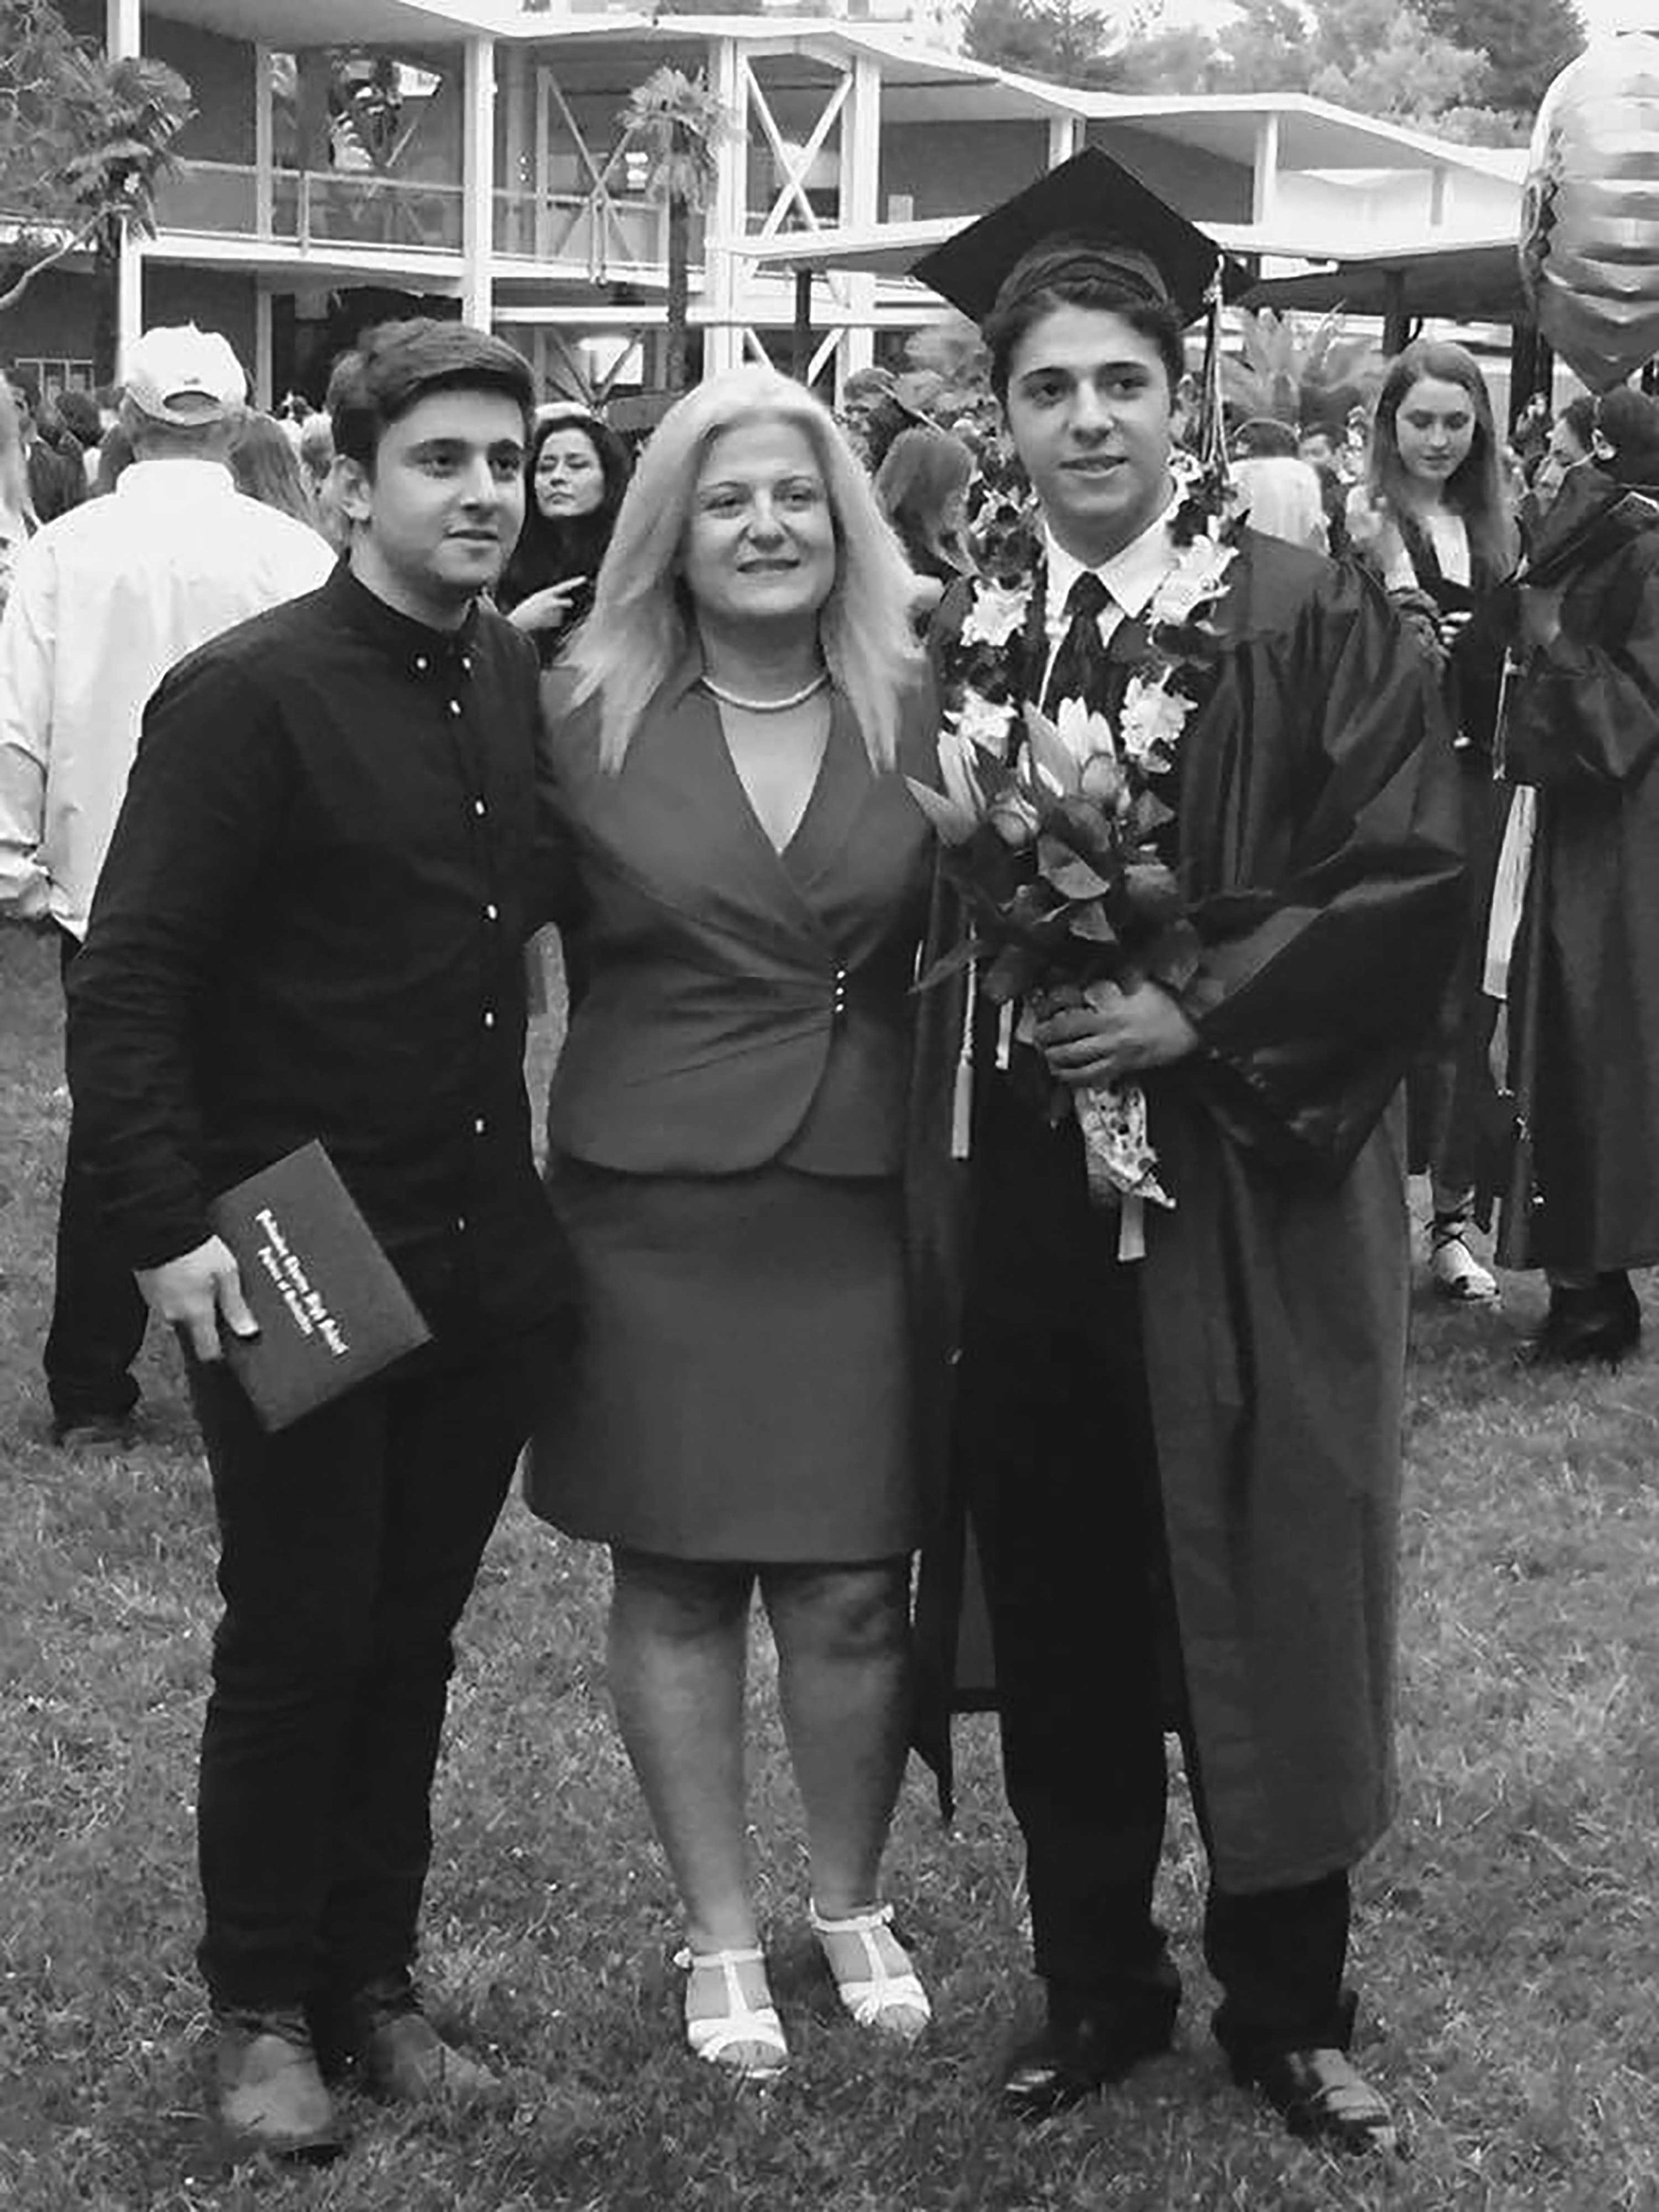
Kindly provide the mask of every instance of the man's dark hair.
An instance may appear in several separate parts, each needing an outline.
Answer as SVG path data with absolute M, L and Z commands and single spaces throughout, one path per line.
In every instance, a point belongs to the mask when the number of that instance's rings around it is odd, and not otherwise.
M 1234 459 L 1295 458 L 1298 449 L 1297 434 L 1292 426 L 1275 417 L 1255 416 L 1243 422 L 1231 434 L 1230 447 Z
M 990 382 L 998 401 L 1006 401 L 1012 356 L 1021 341 L 1037 322 L 1060 307 L 1070 307 L 1115 314 L 1155 346 L 1163 362 L 1171 399 L 1185 370 L 1183 326 L 1180 310 L 1163 292 L 1155 273 L 1147 279 L 1122 256 L 1124 264 L 1068 242 L 1028 253 L 1006 280 L 982 331 L 990 356 Z
M 69 388 L 58 394 L 58 412 L 64 426 L 84 448 L 97 447 L 102 436 L 102 425 L 96 403 L 89 393 L 78 388 Z
M 23 402 L 31 416 L 38 416 L 40 411 L 41 392 L 39 380 L 34 373 L 14 367 L 6 371 L 6 380 L 13 390 Z
M 527 437 L 534 410 L 534 382 L 529 365 L 517 350 L 502 340 L 465 324 L 423 318 L 383 324 L 363 333 L 356 348 L 341 357 L 331 374 L 326 403 L 337 454 L 354 460 L 372 476 L 380 441 L 387 428 L 422 399 L 437 392 L 473 389 L 501 393 L 519 406 Z

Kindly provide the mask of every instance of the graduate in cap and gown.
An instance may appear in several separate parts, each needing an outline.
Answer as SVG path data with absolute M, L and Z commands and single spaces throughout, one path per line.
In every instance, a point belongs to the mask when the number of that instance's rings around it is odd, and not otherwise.
M 1398 1091 L 1456 951 L 1462 900 L 1455 769 L 1432 678 L 1376 584 L 1313 553 L 1222 521 L 1172 467 L 1171 400 L 1183 368 L 1183 327 L 1217 292 L 1217 248 L 1106 156 L 1087 151 L 929 255 L 915 272 L 983 325 L 995 392 L 1041 508 L 1040 545 L 1024 577 L 952 586 L 929 638 L 946 720 L 991 695 L 1121 717 L 1129 679 L 1174 667 L 1164 842 L 1198 933 L 1198 963 L 1182 988 L 1094 988 L 1089 1004 L 1043 1002 L 1015 1023 L 962 981 L 926 994 L 918 1144 L 935 1146 L 931 1188 L 945 1189 L 942 1131 L 966 1147 L 963 1303 L 948 1376 L 955 1515 L 925 1561 L 916 1625 L 939 1717 L 977 1554 L 994 1654 L 1006 1784 L 1025 1844 L 1036 1965 L 1048 1996 L 1042 2033 L 1014 2053 L 1000 2092 L 1009 2112 L 1030 2119 L 1065 2108 L 1170 2045 L 1182 1985 L 1152 1905 L 1165 1823 L 1166 1731 L 1178 1731 L 1210 1870 L 1203 1952 L 1223 1993 L 1213 2026 L 1237 2081 L 1261 2092 L 1295 2130 L 1360 2152 L 1394 2147 L 1389 2106 L 1347 2059 L 1355 2004 L 1346 1984 L 1351 1871 L 1390 1818 L 1397 1539 L 1409 1253 Z M 1077 1119 L 1051 1117 L 1048 1097 L 1133 1080 L 1170 1208 L 1092 1200 Z M 1194 611 L 1212 633 L 1197 664 L 1158 658 L 1168 624 Z M 948 947 L 951 900 L 939 896 L 933 951 Z

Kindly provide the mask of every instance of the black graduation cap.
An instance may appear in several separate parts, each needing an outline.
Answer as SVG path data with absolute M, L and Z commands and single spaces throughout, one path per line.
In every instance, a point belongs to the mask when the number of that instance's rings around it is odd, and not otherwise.
M 1216 243 L 1114 158 L 1092 146 L 1041 177 L 916 262 L 911 272 L 977 323 L 987 319 L 1006 281 L 1026 255 L 1041 247 L 1058 252 L 1067 248 L 1110 264 L 1128 286 L 1150 299 L 1171 300 L 1188 323 L 1203 313 L 1209 285 L 1224 258 Z M 1223 276 L 1228 295 L 1249 280 L 1238 264 L 1229 262 Z

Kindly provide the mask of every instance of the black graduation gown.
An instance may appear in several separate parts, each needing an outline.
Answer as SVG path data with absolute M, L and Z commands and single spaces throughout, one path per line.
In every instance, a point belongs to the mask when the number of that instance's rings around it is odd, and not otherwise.
M 1396 1551 L 1409 1259 L 1399 1116 L 1385 1112 L 1433 1013 L 1458 942 L 1463 900 L 1455 769 L 1433 677 L 1371 579 L 1249 532 L 1212 617 L 1222 638 L 1212 690 L 1183 734 L 1177 768 L 1179 860 L 1206 951 L 1184 1004 L 1200 1032 L 1200 1052 L 1147 1080 L 1152 1133 L 1176 1209 L 1150 1209 L 1142 1287 L 1145 1357 L 1190 1724 L 1204 1771 L 1216 1881 L 1235 1893 L 1287 1887 L 1352 1864 L 1382 1832 L 1391 1808 Z M 916 1249 L 933 1263 L 933 1439 L 947 1452 L 954 1310 L 973 1178 L 944 1159 L 962 994 L 943 987 L 923 1001 L 911 1175 Z M 965 1529 L 960 1512 L 925 1559 L 917 1607 L 925 1705 L 919 1741 L 940 1758 L 958 1654 Z M 1042 663 L 1039 605 L 1025 654 L 1031 691 Z M 946 598 L 939 637 L 964 616 L 966 590 Z M 934 913 L 941 945 L 954 921 L 943 894 Z
M 1559 636 L 1528 657 L 1513 687 L 1504 737 L 1506 775 L 1539 790 L 1533 862 L 1510 973 L 1510 1071 L 1522 1130 L 1501 1223 L 1499 1256 L 1510 1267 L 1609 1270 L 1659 1264 L 1659 503 L 1577 471 L 1534 552 L 1534 571 L 1565 583 Z

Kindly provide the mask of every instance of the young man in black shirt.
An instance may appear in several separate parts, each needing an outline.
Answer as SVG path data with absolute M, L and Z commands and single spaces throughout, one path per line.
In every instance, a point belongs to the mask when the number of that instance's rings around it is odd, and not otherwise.
M 537 832 L 535 653 L 480 599 L 518 536 L 532 380 L 513 349 L 463 325 L 414 322 L 382 326 L 337 368 L 330 396 L 350 550 L 322 589 L 229 631 L 176 666 L 156 691 L 70 993 L 70 1077 L 109 1224 L 153 1310 L 185 1337 L 222 1530 L 221 1592 L 198 1810 L 206 1927 L 199 1956 L 215 2008 L 218 2115 L 240 2145 L 317 2156 L 338 2143 L 319 2060 L 355 2058 L 372 2089 L 404 2100 L 487 2087 L 485 2070 L 442 2042 L 422 2014 L 411 1975 L 452 1637 L 566 1325 L 569 1277 L 533 1168 L 523 1079 L 523 942 L 552 902 L 555 856 Z M 221 1359 L 222 1333 L 251 1330 L 233 1255 L 209 1228 L 210 1195 L 313 1138 L 321 1139 L 431 1327 L 424 1349 L 276 1436 L 264 1433 Z

